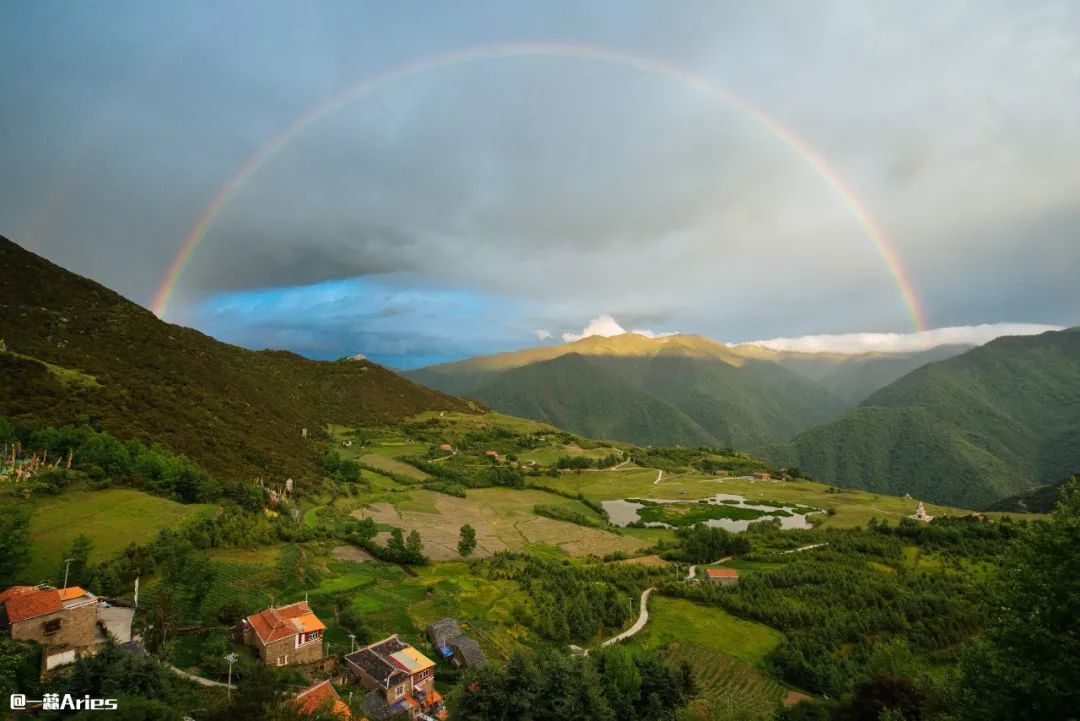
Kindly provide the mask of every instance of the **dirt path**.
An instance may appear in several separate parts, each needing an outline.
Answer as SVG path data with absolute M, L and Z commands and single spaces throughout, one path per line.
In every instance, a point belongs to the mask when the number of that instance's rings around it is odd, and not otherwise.
M 810 550 L 817 548 L 823 547 L 828 545 L 828 543 L 819 543 L 815 544 L 812 544 L 794 549 L 783 551 L 782 554 L 788 554 L 800 552 Z
M 650 588 L 643 591 L 640 601 L 640 612 L 637 621 L 627 630 L 603 642 L 601 646 L 609 646 L 624 640 L 633 636 L 642 630 L 648 622 L 648 615 L 647 602 L 649 597 L 656 588 Z
M 656 480 L 654 481 L 654 485 L 658 484 L 662 481 L 663 477 L 663 472 L 662 470 L 658 470 L 658 474 Z
M 178 675 L 185 677 L 204 687 L 221 687 L 236 688 L 235 685 L 230 685 L 226 683 L 215 681 L 189 673 L 175 666 L 168 664 L 168 668 Z

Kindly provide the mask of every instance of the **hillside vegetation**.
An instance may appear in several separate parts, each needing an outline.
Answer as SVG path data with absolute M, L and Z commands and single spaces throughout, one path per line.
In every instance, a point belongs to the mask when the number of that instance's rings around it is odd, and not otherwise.
M 358 424 L 395 421 L 425 410 L 469 410 L 470 404 L 415 384 L 369 361 L 317 362 L 283 351 L 253 352 L 217 341 L 196 331 L 163 322 L 144 309 L 96 283 L 58 267 L 0 237 L 0 335 L 8 351 L 0 353 L 0 414 L 12 421 L 38 425 L 92 424 L 107 428 L 123 439 L 141 437 L 184 453 L 221 478 L 310 478 L 318 460 L 317 435 L 326 423 Z M 313 439 L 301 439 L 301 428 L 308 428 Z
M 1036 336 L 1002 338 L 951 359 L 925 365 L 869 397 L 859 407 L 837 419 L 796 436 L 791 443 L 765 449 L 764 455 L 774 462 L 794 464 L 821 481 L 898 495 L 906 493 L 941 503 L 981 507 L 1039 485 L 1056 482 L 1080 466 L 1080 327 Z

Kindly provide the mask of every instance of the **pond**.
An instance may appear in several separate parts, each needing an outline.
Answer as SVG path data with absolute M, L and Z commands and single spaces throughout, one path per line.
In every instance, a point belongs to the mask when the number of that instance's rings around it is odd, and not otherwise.
M 753 522 L 778 518 L 783 529 L 805 529 L 813 527 L 808 518 L 812 513 L 821 513 L 821 509 L 769 501 L 752 502 L 741 496 L 719 493 L 701 500 L 647 499 L 622 499 L 601 501 L 613 525 L 624 527 L 642 520 L 646 527 L 673 528 L 699 522 L 733 532 L 743 532 Z

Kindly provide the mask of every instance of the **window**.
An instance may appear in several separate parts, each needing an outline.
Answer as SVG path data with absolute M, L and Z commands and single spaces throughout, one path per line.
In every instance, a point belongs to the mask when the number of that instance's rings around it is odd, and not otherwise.
M 276 663 L 277 666 L 282 666 L 287 665 L 288 661 L 288 655 L 278 656 Z
M 46 621 L 43 625 L 44 634 L 49 635 L 53 634 L 59 631 L 61 627 L 61 619 L 57 618 Z

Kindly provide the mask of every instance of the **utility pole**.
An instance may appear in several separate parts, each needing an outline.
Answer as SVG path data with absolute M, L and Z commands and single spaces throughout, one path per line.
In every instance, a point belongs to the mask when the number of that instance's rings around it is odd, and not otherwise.
M 229 653 L 224 657 L 228 664 L 227 700 L 231 700 L 231 692 L 232 688 L 231 677 L 233 664 L 238 660 L 238 655 L 235 653 Z
M 355 641 L 356 637 L 355 634 L 348 634 L 350 641 L 350 653 L 351 653 L 356 650 L 355 649 Z
M 67 587 L 70 563 L 76 559 L 72 558 L 68 558 L 64 560 L 65 566 L 65 573 L 63 587 L 65 590 Z

